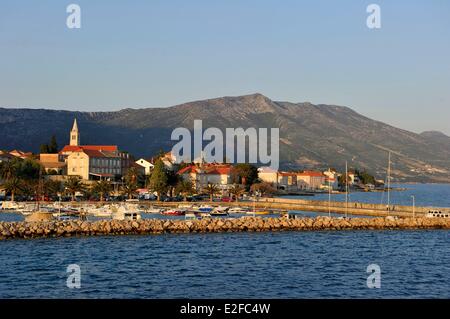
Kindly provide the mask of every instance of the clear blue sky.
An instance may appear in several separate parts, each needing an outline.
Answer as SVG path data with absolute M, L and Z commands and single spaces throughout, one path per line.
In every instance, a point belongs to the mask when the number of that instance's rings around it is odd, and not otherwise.
M 346 105 L 367 116 L 416 132 L 433 129 L 450 133 L 450 0 L 420 1 L 362 1 L 190 0 L 107 1 L 103 0 L 41 1 L 2 0 L 0 6 L 0 107 L 24 107 L 98 111 L 173 105 L 188 101 L 223 96 L 240 95 L 259 92 L 275 100 Z M 72 31 L 66 27 L 66 6 L 71 3 L 80 4 L 82 12 L 82 29 Z M 374 2 L 381 6 L 382 29 L 372 31 L 366 27 L 366 6 Z

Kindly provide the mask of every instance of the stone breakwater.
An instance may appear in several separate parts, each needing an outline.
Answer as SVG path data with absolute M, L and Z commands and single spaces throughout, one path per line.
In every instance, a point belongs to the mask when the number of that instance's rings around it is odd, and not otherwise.
M 0 222 L 0 239 L 60 237 L 83 236 L 128 235 L 174 233 L 239 232 L 284 231 L 355 230 L 438 229 L 450 229 L 450 219 L 436 218 L 370 218 L 358 218 L 344 219 L 324 217 L 291 219 L 278 218 L 243 217 L 234 219 L 226 219 L 216 218 L 197 220 L 170 220 L 150 219 L 135 221 L 104 220 L 92 222 L 86 221 L 53 221 L 31 222 Z

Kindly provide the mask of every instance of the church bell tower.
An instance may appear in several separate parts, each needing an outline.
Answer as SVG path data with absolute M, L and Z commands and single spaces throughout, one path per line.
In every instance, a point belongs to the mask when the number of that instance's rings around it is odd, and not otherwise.
M 72 128 L 70 134 L 70 145 L 75 146 L 79 146 L 80 144 L 80 137 L 76 119 L 74 119 L 73 127 Z

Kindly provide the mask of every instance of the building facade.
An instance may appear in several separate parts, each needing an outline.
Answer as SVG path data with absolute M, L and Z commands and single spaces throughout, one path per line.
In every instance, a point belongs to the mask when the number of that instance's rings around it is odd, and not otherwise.
M 130 154 L 119 151 L 117 145 L 80 145 L 80 134 L 76 120 L 75 118 L 70 134 L 70 143 L 63 148 L 59 153 L 60 158 L 67 164 L 67 175 L 78 176 L 85 180 L 106 179 L 114 180 L 119 178 L 125 174 L 134 162 Z

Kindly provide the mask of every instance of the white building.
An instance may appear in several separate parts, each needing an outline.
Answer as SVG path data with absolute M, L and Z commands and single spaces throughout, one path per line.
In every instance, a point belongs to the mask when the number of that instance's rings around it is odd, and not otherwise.
M 150 175 L 152 170 L 154 167 L 154 166 L 150 161 L 143 158 L 138 159 L 140 160 L 135 161 L 135 163 L 144 168 L 145 175 Z

